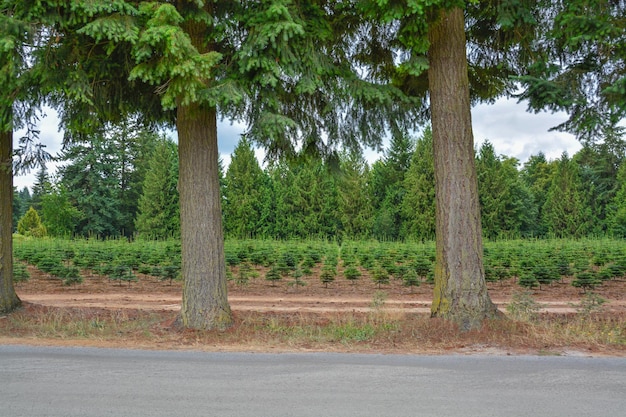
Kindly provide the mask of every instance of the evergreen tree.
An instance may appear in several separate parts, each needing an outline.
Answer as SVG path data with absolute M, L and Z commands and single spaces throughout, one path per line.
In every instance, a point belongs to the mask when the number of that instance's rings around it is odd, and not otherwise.
M 544 155 L 541 151 L 538 155 L 532 155 L 524 165 L 521 171 L 521 177 L 523 182 L 530 192 L 532 201 L 531 221 L 528 235 L 533 236 L 544 236 L 547 232 L 543 218 L 543 209 L 553 176 L 556 163 L 549 163 Z
M 82 219 L 82 214 L 77 208 L 73 206 L 68 192 L 62 184 L 53 187 L 48 194 L 42 196 L 40 204 L 42 221 L 46 227 L 48 234 L 52 236 L 63 237 L 71 236 L 76 231 L 78 226 Z
M 114 175 L 117 180 L 116 195 L 120 216 L 117 222 L 120 234 L 128 237 L 133 235 L 135 231 L 135 220 L 137 216 L 139 199 L 141 195 L 148 161 L 159 139 L 159 135 L 151 130 L 144 128 L 135 119 L 121 121 L 118 125 L 112 125 L 106 137 L 115 153 L 111 155 L 114 166 Z
M 343 234 L 347 237 L 353 239 L 366 238 L 370 236 L 372 219 L 372 209 L 369 190 L 368 189 L 369 167 L 363 157 L 355 152 L 351 152 L 342 154 L 340 169 L 340 175 L 337 182 L 338 192 L 338 203 L 339 221 L 341 225 Z
M 71 204 L 83 214 L 78 224 L 75 232 L 80 235 L 104 238 L 120 235 L 120 216 L 118 195 L 119 189 L 119 184 L 115 175 L 114 146 L 102 135 L 98 135 L 88 143 L 71 145 L 64 150 L 61 159 L 69 164 L 59 167 L 60 185 L 66 188 Z
M 27 212 L 24 215 L 18 222 L 17 228 L 17 232 L 25 236 L 42 237 L 46 236 L 47 232 L 45 227 L 42 223 L 39 215 L 36 210 L 32 207 L 31 206 Z
M 43 196 L 47 195 L 51 191 L 52 187 L 52 183 L 46 167 L 45 165 L 42 165 L 38 171 L 35 178 L 35 182 L 33 183 L 32 190 L 31 204 L 36 210 L 41 211 L 41 200 Z
M 24 215 L 27 210 L 31 205 L 31 197 L 29 189 L 27 187 L 23 187 L 19 192 L 14 186 L 13 201 L 13 229 L 12 227 L 14 233 L 17 229 L 17 224 L 20 218 Z
M 570 118 L 555 129 L 573 133 L 585 143 L 605 140 L 613 136 L 623 136 L 624 129 L 620 124 L 626 117 L 626 2 L 622 1 L 589 0 L 538 2 L 545 12 L 538 14 L 537 36 L 541 41 L 533 44 L 533 64 L 527 67 L 528 72 L 519 78 L 525 90 L 519 97 L 528 100 L 530 109 L 537 111 L 548 109 L 552 111 L 565 111 Z
M 498 311 L 489 298 L 484 277 L 482 253 L 482 235 L 470 111 L 472 99 L 487 100 L 514 90 L 511 75 L 524 71 L 526 47 L 535 32 L 534 3 L 508 1 L 504 3 L 427 1 L 396 2 L 370 0 L 357 3 L 358 7 L 375 21 L 371 37 L 361 52 L 368 58 L 363 60 L 374 75 L 381 77 L 388 75 L 406 92 L 416 99 L 415 116 L 419 117 L 428 97 L 433 139 L 436 195 L 437 265 L 435 269 L 435 294 L 431 314 L 454 320 L 466 329 L 480 326 L 484 318 L 496 316 Z M 398 49 L 404 50 L 405 54 L 397 54 Z
M 618 189 L 617 175 L 624 154 L 623 149 L 611 149 L 607 142 L 586 145 L 574 155 L 573 159 L 579 166 L 581 178 L 581 193 L 584 197 L 584 204 L 591 214 L 589 221 L 590 227 L 589 233 L 597 235 L 605 234 L 608 228 L 607 219 L 607 210 Z
M 157 143 L 149 160 L 142 189 L 143 191 L 138 203 L 138 213 L 136 221 L 136 229 L 139 237 L 150 239 L 164 239 L 180 235 L 179 197 L 177 189 L 178 179 L 178 162 L 176 144 L 165 138 L 161 138 Z
M 403 135 L 397 135 L 393 137 L 382 161 L 378 161 L 373 165 L 371 178 L 373 195 L 373 203 L 375 210 L 373 226 L 373 235 L 380 239 L 399 239 L 403 221 L 401 208 L 405 192 L 403 182 L 409 167 L 414 148 L 414 142 L 410 137 Z
M 259 232 L 262 210 L 261 206 L 262 202 L 261 196 L 265 191 L 263 187 L 265 183 L 264 178 L 264 173 L 259 165 L 250 141 L 243 136 L 234 150 L 224 181 L 224 229 L 226 234 L 240 238 L 249 238 L 257 236 Z
M 616 237 L 626 237 L 626 163 L 622 163 L 618 171 L 617 182 L 620 185 L 618 189 L 610 203 L 608 208 L 607 223 L 610 234 Z
M 403 185 L 405 189 L 405 196 L 402 202 L 402 213 L 404 220 L 402 235 L 407 238 L 426 240 L 432 240 L 435 236 L 435 184 L 432 139 L 432 131 L 428 127 L 417 141 L 410 166 L 406 174 Z
M 561 157 L 556 163 L 556 167 L 543 209 L 543 217 L 548 233 L 558 237 L 582 237 L 588 232 L 590 212 L 589 207 L 584 207 L 584 199 L 581 193 L 581 184 L 579 168 L 575 162 L 568 157 L 567 153 L 563 153 Z
M 479 151 L 477 158 L 477 170 L 483 232 L 485 236 L 492 239 L 504 235 L 517 236 L 528 229 L 534 216 L 532 214 L 532 205 L 530 193 L 522 182 L 517 167 L 517 160 L 513 158 L 502 159 L 496 155 L 493 146 L 489 141 L 485 141 Z

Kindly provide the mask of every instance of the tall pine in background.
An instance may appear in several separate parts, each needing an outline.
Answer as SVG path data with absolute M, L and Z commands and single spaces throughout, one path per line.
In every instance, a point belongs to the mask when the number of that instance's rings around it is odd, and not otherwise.
M 239 142 L 233 152 L 224 180 L 224 230 L 227 235 L 239 238 L 252 238 L 261 235 L 260 227 L 262 212 L 263 194 L 269 191 L 264 189 L 265 183 L 265 174 L 259 165 L 250 141 L 243 136 Z
M 178 158 L 176 144 L 167 138 L 161 138 L 156 144 L 148 161 L 142 187 L 142 194 L 139 199 L 137 215 L 135 225 L 139 239 L 165 239 L 180 236 L 179 200 L 177 187 L 178 181 Z

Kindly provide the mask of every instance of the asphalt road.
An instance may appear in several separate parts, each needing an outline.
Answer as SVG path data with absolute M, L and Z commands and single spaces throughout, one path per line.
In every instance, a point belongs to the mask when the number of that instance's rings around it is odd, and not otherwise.
M 52 348 L 17 346 L 0 346 L 0 417 L 29 416 L 87 417 L 98 416 L 132 417 L 139 416 L 229 417 L 330 416 L 464 416 L 530 416 L 535 417 L 626 416 L 626 358 L 455 356 L 429 356 L 329 354 L 274 354 L 143 351 L 82 348 Z

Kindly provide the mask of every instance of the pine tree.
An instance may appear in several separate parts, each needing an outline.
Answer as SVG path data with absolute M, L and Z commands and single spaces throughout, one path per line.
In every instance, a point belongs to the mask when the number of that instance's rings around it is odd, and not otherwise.
M 36 210 L 32 206 L 29 209 L 19 221 L 17 227 L 17 232 L 25 236 L 42 237 L 46 236 L 47 232 L 45 227 L 42 223 L 39 215 Z
M 150 239 L 165 239 L 180 235 L 179 199 L 177 190 L 178 176 L 178 162 L 176 146 L 171 140 L 163 138 L 158 141 L 148 162 L 141 196 L 138 203 L 138 213 L 136 221 L 136 229 L 139 237 Z
M 528 234 L 532 236 L 544 236 L 547 231 L 543 219 L 543 209 L 551 182 L 556 163 L 549 163 L 542 152 L 536 155 L 532 155 L 524 165 L 521 172 L 521 177 L 523 182 L 530 192 L 532 201 L 532 209 L 531 224 L 529 228 Z
M 52 190 L 41 198 L 41 213 L 42 221 L 46 227 L 49 235 L 60 237 L 71 237 L 76 231 L 79 224 L 82 219 L 82 213 L 72 203 L 67 189 L 62 185 L 53 186 Z
M 528 66 L 528 72 L 519 78 L 524 89 L 519 98 L 528 100 L 529 108 L 535 111 L 547 109 L 554 111 L 565 111 L 570 117 L 555 129 L 573 133 L 585 143 L 601 142 L 616 136 L 623 136 L 624 128 L 620 124 L 626 116 L 626 51 L 624 35 L 626 31 L 626 3 L 622 1 L 590 0 L 571 0 L 539 3 L 546 12 L 538 14 L 537 37 L 542 41 L 533 44 L 534 63 Z
M 428 127 L 418 140 L 407 172 L 403 184 L 405 190 L 405 196 L 402 202 L 402 213 L 404 220 L 402 235 L 407 238 L 426 240 L 432 240 L 435 236 L 435 185 L 432 140 L 432 132 Z
M 513 158 L 503 159 L 495 154 L 495 150 L 489 141 L 485 141 L 479 151 L 477 159 L 477 167 L 479 191 L 479 196 L 481 204 L 481 216 L 484 235 L 489 238 L 496 238 L 500 236 L 518 236 L 529 229 L 533 218 L 533 210 L 530 192 L 523 184 L 517 167 L 517 160 Z
M 567 153 L 563 153 L 561 157 L 557 162 L 556 167 L 543 209 L 543 219 L 546 225 L 548 232 L 558 237 L 582 237 L 588 232 L 589 208 L 584 206 L 581 191 L 581 183 L 579 169 L 576 163 L 569 158 Z
M 258 235 L 260 229 L 262 196 L 265 191 L 263 187 L 265 184 L 264 173 L 259 165 L 250 142 L 243 136 L 234 151 L 224 181 L 224 229 L 226 234 L 240 238 L 250 238 Z
M 118 195 L 119 189 L 119 184 L 115 175 L 115 164 L 114 160 L 115 150 L 112 145 L 102 134 L 87 143 L 76 144 L 66 148 L 61 158 L 69 164 L 59 167 L 60 185 L 66 188 L 71 204 L 79 210 L 83 215 L 76 228 L 76 233 L 86 237 L 97 237 L 104 238 L 120 235 L 120 216 Z
M 611 201 L 608 210 L 607 222 L 608 224 L 608 229 L 613 236 L 618 237 L 626 237 L 626 163 L 622 163 L 618 172 L 617 181 L 620 185 L 614 197 Z
M 579 165 L 581 180 L 581 193 L 584 197 L 584 204 L 591 214 L 589 233 L 597 235 L 605 234 L 608 230 L 607 217 L 607 210 L 617 191 L 619 186 L 617 179 L 618 171 L 623 159 L 625 143 L 621 140 L 586 145 L 571 158 Z
M 372 212 L 370 194 L 368 190 L 368 180 L 370 173 L 367 163 L 363 157 L 355 152 L 342 154 L 340 167 L 341 171 L 337 183 L 339 196 L 338 201 L 339 221 L 341 224 L 343 234 L 350 239 L 368 238 L 371 234 Z
M 51 191 L 52 187 L 52 183 L 46 167 L 45 165 L 42 165 L 38 171 L 35 178 L 35 182 L 33 183 L 32 190 L 31 204 L 36 210 L 41 211 L 41 201 L 42 197 L 46 195 Z

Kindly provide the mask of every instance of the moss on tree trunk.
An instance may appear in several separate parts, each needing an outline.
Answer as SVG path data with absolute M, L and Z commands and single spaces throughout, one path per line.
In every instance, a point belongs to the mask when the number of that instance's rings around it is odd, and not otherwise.
M 13 190 L 12 155 L 12 131 L 0 132 L 0 240 L 0 313 L 6 313 L 11 311 L 18 307 L 21 303 L 14 289 L 13 278 L 12 237 L 12 212 Z
M 485 318 L 496 316 L 498 311 L 488 295 L 484 276 L 482 235 L 469 96 L 464 19 L 463 11 L 457 8 L 441 13 L 437 22 L 432 25 L 429 32 L 429 90 L 431 103 L 436 193 L 436 257 L 434 297 L 432 307 L 432 316 L 454 320 L 465 330 L 480 327 Z
M 183 293 L 181 316 L 183 326 L 196 329 L 223 329 L 232 325 L 232 316 L 227 297 L 227 284 L 225 264 L 218 169 L 218 162 L 216 112 L 215 108 L 204 108 L 197 105 L 179 106 L 177 114 L 177 124 L 179 143 L 180 171 L 179 176 Z

